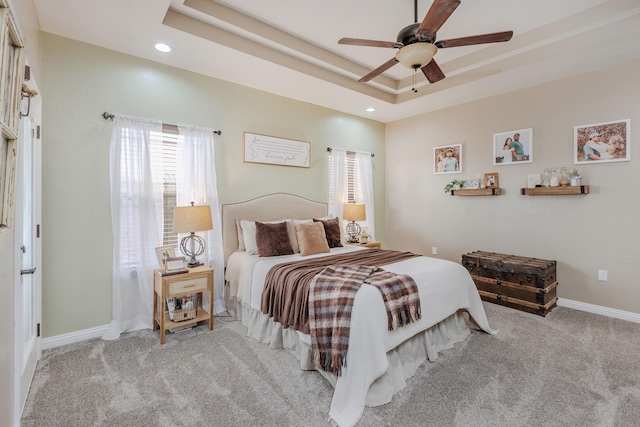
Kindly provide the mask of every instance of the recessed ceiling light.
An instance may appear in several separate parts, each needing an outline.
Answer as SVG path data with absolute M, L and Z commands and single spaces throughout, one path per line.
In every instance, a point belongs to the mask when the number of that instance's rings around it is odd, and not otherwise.
M 369 107 L 367 108 L 366 109 L 367 112 L 373 112 L 377 110 L 373 107 Z
M 154 46 L 156 50 L 160 51 L 161 52 L 167 53 L 171 51 L 171 47 L 164 43 L 156 43 Z

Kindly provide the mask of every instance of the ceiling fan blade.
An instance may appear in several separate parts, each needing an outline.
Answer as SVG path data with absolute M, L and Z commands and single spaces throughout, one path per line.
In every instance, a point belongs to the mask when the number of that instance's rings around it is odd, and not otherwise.
M 373 40 L 364 39 L 348 38 L 343 38 L 338 41 L 339 44 L 352 45 L 365 46 L 374 47 L 397 48 L 403 47 L 403 44 L 398 42 L 392 42 Z
M 513 31 L 505 31 L 503 32 L 492 33 L 486 34 L 466 37 L 444 40 L 439 41 L 435 43 L 436 47 L 441 48 L 457 47 L 462 46 L 482 44 L 488 43 L 503 42 L 509 41 L 513 35 Z
M 445 78 L 445 75 L 434 59 L 432 59 L 429 63 L 421 68 L 425 76 L 430 83 L 434 83 L 439 81 Z
M 399 62 L 395 57 L 394 57 L 374 70 L 369 73 L 358 80 L 360 82 L 367 82 L 369 81 L 390 68 Z
M 429 37 L 435 38 L 436 33 L 450 16 L 456 8 L 460 5 L 461 1 L 459 0 L 435 0 L 418 29 L 415 36 L 419 41 Z

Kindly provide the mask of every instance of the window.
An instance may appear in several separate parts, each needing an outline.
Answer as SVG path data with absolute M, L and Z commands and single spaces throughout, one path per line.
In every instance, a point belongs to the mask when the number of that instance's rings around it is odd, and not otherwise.
M 181 138 L 178 134 L 177 126 L 163 125 L 162 142 L 162 167 L 163 189 L 163 234 L 162 238 L 163 246 L 173 246 L 177 255 L 179 251 L 178 248 L 179 243 L 177 234 L 172 232 L 173 219 L 174 209 L 177 205 L 177 181 L 178 165 L 182 164 L 181 154 L 181 150 L 178 149 Z
M 345 159 L 344 163 L 333 161 L 329 162 L 329 177 L 344 176 L 342 183 L 338 182 L 331 182 L 330 185 L 333 189 L 332 192 L 337 193 L 342 193 L 344 203 L 365 203 L 362 185 L 361 170 L 360 164 L 357 160 L 356 153 L 352 152 L 345 152 Z M 341 171 L 332 170 L 335 168 L 344 168 Z M 342 186 L 342 188 L 335 188 L 335 186 Z
M 362 187 L 360 184 L 360 166 L 356 159 L 355 153 L 351 152 L 347 152 L 346 161 L 346 177 L 347 175 L 345 193 L 347 197 L 346 203 L 364 203 L 364 197 L 362 193 Z
M 331 149 L 329 157 L 329 199 L 328 210 L 329 214 L 342 217 L 344 204 L 353 202 L 365 205 L 367 219 L 360 222 L 361 227 L 366 230 L 374 237 L 373 229 L 375 225 L 372 172 L 372 153 L 354 152 L 338 149 Z
M 162 139 L 162 155 L 161 159 L 162 175 L 163 199 L 162 207 L 163 211 L 162 215 L 163 219 L 162 241 L 163 246 L 170 246 L 174 247 L 176 255 L 180 255 L 178 234 L 172 232 L 174 210 L 177 205 L 177 182 L 179 178 L 182 163 L 182 153 L 181 144 L 183 141 L 183 137 L 179 135 L 179 131 L 177 126 L 163 124 Z M 205 239 L 205 244 L 208 245 L 206 232 L 200 236 Z

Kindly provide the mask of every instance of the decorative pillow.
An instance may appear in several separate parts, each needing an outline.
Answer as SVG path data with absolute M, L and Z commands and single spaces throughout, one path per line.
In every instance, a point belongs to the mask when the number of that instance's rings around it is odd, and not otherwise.
M 339 223 L 339 219 L 336 217 L 328 220 L 322 219 L 315 219 L 314 217 L 314 222 L 321 222 L 324 227 L 326 235 L 326 239 L 330 248 L 335 247 L 342 247 L 341 238 L 341 232 Z
M 236 222 L 237 232 L 239 245 L 238 246 L 238 251 L 246 251 L 246 247 L 245 246 L 243 233 L 241 225 L 240 220 L 236 220 Z
M 304 223 L 296 224 L 296 234 L 300 250 L 300 255 L 305 256 L 320 253 L 327 253 L 331 251 L 327 242 L 323 224 L 320 222 L 310 222 Z
M 308 223 L 312 223 L 314 219 L 297 220 L 299 219 L 290 219 L 293 238 L 291 239 L 292 243 L 292 248 L 294 249 L 294 253 L 299 253 L 300 251 L 299 244 L 297 240 L 296 229 L 296 225 L 299 224 Z
M 256 221 L 241 220 L 238 235 L 239 233 L 239 241 L 242 242 L 239 246 L 239 250 L 245 250 L 252 255 L 259 255 L 256 243 Z M 275 221 L 262 221 L 263 224 L 273 224 L 287 222 L 287 228 L 290 244 L 295 253 L 299 252 L 299 250 L 294 226 L 289 219 L 282 219 Z
M 255 222 L 256 230 L 256 244 L 259 257 L 289 255 L 294 253 L 291 246 L 287 226 L 287 222 L 273 223 L 267 223 Z
M 299 253 L 299 247 L 296 234 L 295 226 L 292 220 L 287 219 L 285 222 L 286 222 L 289 238 L 290 243 L 294 253 Z
M 255 221 L 240 220 L 240 221 L 245 249 L 249 254 L 256 255 L 258 254 L 256 243 L 256 230 Z

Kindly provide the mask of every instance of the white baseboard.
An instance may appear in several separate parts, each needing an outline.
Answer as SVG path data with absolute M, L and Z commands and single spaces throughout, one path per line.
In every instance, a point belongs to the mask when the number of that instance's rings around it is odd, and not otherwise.
M 640 323 L 640 314 L 591 304 L 581 302 L 562 298 L 558 298 L 557 305 L 560 306 L 578 310 L 614 318 L 628 321 L 636 323 Z
M 557 306 L 560 306 L 619 319 L 636 323 L 640 323 L 640 314 L 605 307 L 562 298 L 558 298 Z M 42 339 L 42 350 L 82 341 L 89 339 L 102 337 L 106 331 L 109 325 L 97 327 L 83 330 Z
M 44 350 L 57 347 L 90 339 L 102 337 L 106 331 L 109 325 L 105 325 L 97 327 L 74 332 L 59 335 L 42 339 L 42 349 Z

